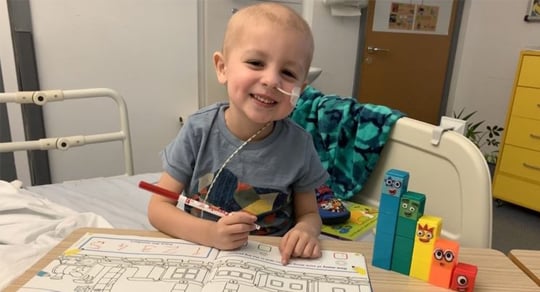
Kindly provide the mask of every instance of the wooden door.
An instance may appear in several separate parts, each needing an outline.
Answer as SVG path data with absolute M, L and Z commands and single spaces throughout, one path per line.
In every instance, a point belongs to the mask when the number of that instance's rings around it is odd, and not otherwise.
M 451 52 L 452 36 L 456 16 L 457 6 L 457 0 L 442 0 L 448 2 L 441 4 L 441 0 L 435 1 L 410 1 L 370 0 L 365 28 L 365 39 L 359 76 L 358 101 L 365 103 L 382 104 L 402 111 L 409 117 L 430 123 L 439 125 L 443 99 L 449 57 Z M 420 13 L 431 13 L 431 20 L 413 22 L 421 19 L 416 16 Z M 444 24 L 437 23 L 438 28 L 430 27 L 430 22 L 438 19 Z M 389 27 L 389 31 L 380 31 L 381 23 Z M 374 22 L 378 24 L 374 32 Z

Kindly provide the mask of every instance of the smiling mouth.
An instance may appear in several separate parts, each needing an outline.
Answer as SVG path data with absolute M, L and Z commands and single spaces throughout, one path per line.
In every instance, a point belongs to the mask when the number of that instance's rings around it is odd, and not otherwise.
M 254 94 L 249 95 L 256 100 L 262 103 L 270 105 L 278 103 L 276 101 L 262 97 L 262 96 Z

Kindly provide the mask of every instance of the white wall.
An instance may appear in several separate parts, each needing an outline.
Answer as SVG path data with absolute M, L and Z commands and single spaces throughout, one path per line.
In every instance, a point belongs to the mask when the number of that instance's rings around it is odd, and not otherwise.
M 161 0 L 157 1 L 129 0 L 110 1 L 106 0 L 85 1 L 81 0 L 51 0 L 47 1 L 31 0 L 31 8 L 37 64 L 41 89 L 72 89 L 98 87 L 107 87 L 118 91 L 127 101 L 132 137 L 135 171 L 137 173 L 161 170 L 160 150 L 176 135 L 179 128 L 178 117 L 192 114 L 198 107 L 197 0 Z M 43 107 L 47 136 L 61 136 L 118 130 L 118 117 L 113 103 L 107 99 L 92 101 L 69 101 L 49 104 Z M 120 142 L 80 148 L 74 148 L 67 152 L 50 151 L 51 173 L 54 182 L 83 177 L 104 176 L 121 173 L 123 167 Z
M 212 66 L 211 54 L 220 48 L 226 23 L 233 7 L 240 7 L 258 1 L 254 0 L 182 0 L 161 0 L 157 1 L 127 0 L 108 1 L 58 0 L 41 1 L 33 0 L 31 4 L 36 49 L 41 86 L 45 89 L 92 87 L 110 87 L 119 91 L 128 101 L 137 173 L 160 170 L 159 152 L 176 133 L 178 126 L 177 119 L 179 115 L 186 116 L 198 108 L 198 98 L 202 96 L 201 106 L 226 99 L 224 87 L 218 84 Z M 503 126 L 515 74 L 519 51 L 528 46 L 540 46 L 539 23 L 525 23 L 523 19 L 530 0 L 466 0 L 448 105 L 448 115 L 462 107 L 479 111 L 478 118 Z M 312 27 L 315 39 L 316 50 L 312 66 L 323 67 L 323 72 L 313 85 L 324 92 L 351 96 L 355 81 L 357 45 L 360 17 L 333 17 L 321 0 L 304 0 L 303 5 L 292 3 L 294 8 L 302 12 Z M 90 103 L 81 111 L 71 111 L 68 115 L 60 113 L 62 108 L 44 111 L 48 133 L 54 135 L 71 129 L 106 128 L 117 122 L 114 113 L 102 105 Z M 119 155 L 106 152 L 98 155 L 106 160 L 106 168 L 94 166 L 94 155 L 84 152 L 74 152 L 67 167 L 72 173 L 54 174 L 56 182 L 74 175 L 106 175 L 123 166 Z M 10 42 L 6 18 L 1 17 L 0 45 L 4 80 L 7 90 L 16 90 L 13 56 L 9 54 Z M 5 1 L 2 2 L 1 16 L 5 15 Z M 53 162 L 53 172 L 60 168 Z M 98 173 L 85 173 L 91 170 Z
M 326 94 L 337 94 L 343 96 L 353 96 L 353 89 L 356 82 L 356 75 L 357 49 L 360 24 L 360 16 L 352 16 L 348 17 L 340 16 L 332 16 L 330 12 L 330 8 L 324 5 L 322 0 L 304 0 L 304 12 L 311 15 L 303 15 L 310 23 L 315 41 L 315 52 L 312 66 L 319 67 L 323 70 L 321 74 L 312 85 Z
M 485 120 L 487 124 L 504 126 L 509 101 L 515 76 L 520 51 L 525 48 L 534 46 L 540 48 L 540 23 L 528 23 L 523 20 L 529 6 L 530 0 L 475 0 L 473 1 L 466 1 L 455 64 L 447 111 L 447 115 L 451 116 L 453 111 L 458 111 L 463 108 L 469 111 L 478 110 L 476 117 L 478 121 Z

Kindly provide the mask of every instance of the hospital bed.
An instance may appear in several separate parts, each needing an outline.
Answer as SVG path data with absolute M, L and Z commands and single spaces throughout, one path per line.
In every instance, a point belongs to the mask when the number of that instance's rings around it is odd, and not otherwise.
M 126 173 L 118 176 L 75 180 L 39 186 L 22 186 L 16 182 L 0 182 L 0 263 L 0 289 L 75 228 L 84 226 L 147 229 L 153 229 L 146 218 L 146 208 L 149 198 L 148 192 L 138 188 L 139 181 L 156 182 L 160 173 L 133 174 L 133 169 L 127 112 L 123 98 L 111 89 L 85 89 L 81 90 L 65 90 L 0 94 L 0 102 L 34 103 L 40 105 L 53 101 L 107 96 L 114 99 L 119 108 L 121 129 L 116 132 L 95 135 L 48 138 L 36 141 L 0 143 L 0 152 L 34 149 L 66 149 L 90 143 L 98 143 L 122 140 Z M 403 117 L 397 121 L 384 148 L 376 168 L 363 189 L 352 200 L 377 206 L 385 171 L 394 168 L 410 172 L 409 190 L 425 194 L 427 198 L 425 214 L 443 217 L 443 236 L 460 242 L 462 246 L 475 247 L 491 247 L 492 224 L 491 181 L 487 165 L 479 149 L 466 138 L 455 132 L 409 118 Z

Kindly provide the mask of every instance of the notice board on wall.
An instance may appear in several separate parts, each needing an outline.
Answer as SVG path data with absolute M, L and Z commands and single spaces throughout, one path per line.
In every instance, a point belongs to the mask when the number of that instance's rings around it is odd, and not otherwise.
M 408 33 L 427 34 L 447 35 L 448 33 L 453 1 L 451 0 L 412 0 L 408 1 L 390 0 L 380 0 L 376 2 L 373 26 L 373 31 L 386 32 Z

